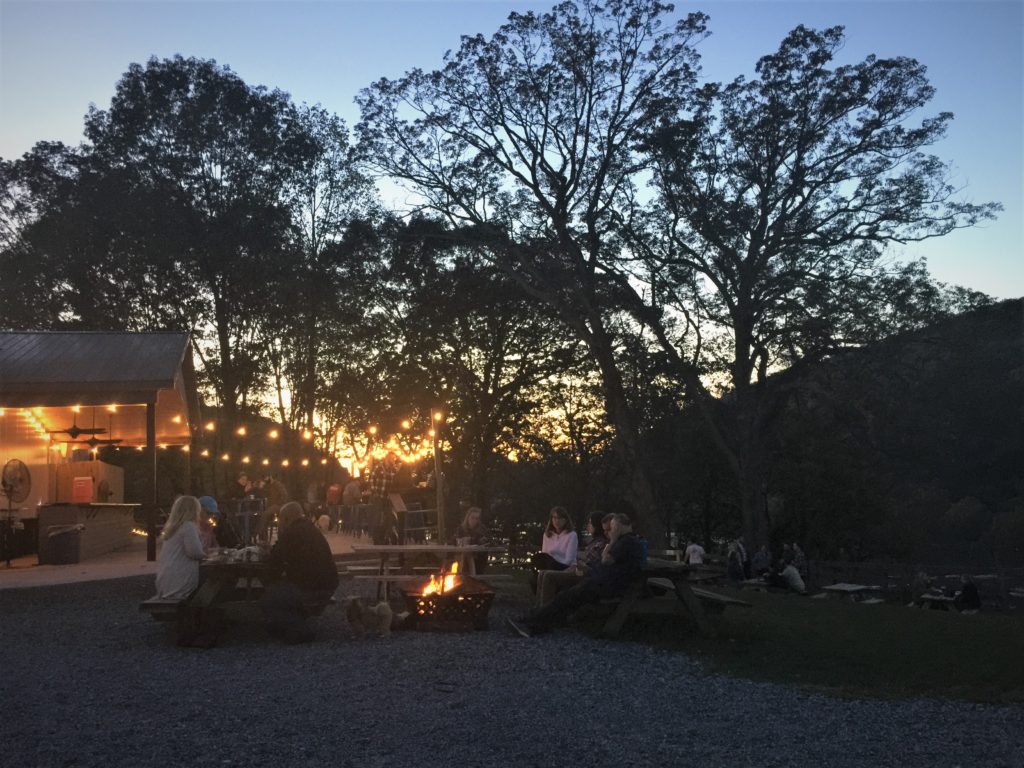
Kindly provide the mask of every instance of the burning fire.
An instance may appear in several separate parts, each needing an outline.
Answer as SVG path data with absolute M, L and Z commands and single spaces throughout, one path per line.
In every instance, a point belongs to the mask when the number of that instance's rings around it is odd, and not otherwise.
M 453 562 L 448 573 L 441 572 L 440 576 L 435 575 L 431 575 L 429 584 L 424 587 L 422 594 L 424 596 L 436 593 L 442 593 L 450 591 L 461 583 L 462 579 L 458 574 L 458 562 Z

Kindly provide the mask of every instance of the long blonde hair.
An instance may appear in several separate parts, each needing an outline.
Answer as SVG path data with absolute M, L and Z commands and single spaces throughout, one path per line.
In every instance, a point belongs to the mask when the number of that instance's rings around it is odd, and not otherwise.
M 181 495 L 173 503 L 171 511 L 161 533 L 161 538 L 166 541 L 174 535 L 183 524 L 187 522 L 198 523 L 201 506 L 197 498 L 193 496 Z

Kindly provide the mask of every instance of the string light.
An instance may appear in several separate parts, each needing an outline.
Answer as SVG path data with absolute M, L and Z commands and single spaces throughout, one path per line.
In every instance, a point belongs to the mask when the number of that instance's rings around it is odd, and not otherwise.
M 378 429 L 376 425 L 371 425 L 368 429 L 369 434 L 374 435 L 378 434 L 377 433 Z
M 207 422 L 205 425 L 205 429 L 208 431 L 215 431 L 216 427 L 215 422 L 210 421 L 212 422 Z
M 236 434 L 240 436 L 244 436 L 248 433 L 245 426 L 241 426 L 236 429 Z
M 200 452 L 200 456 L 205 457 L 209 457 L 210 453 L 208 449 L 204 449 Z
M 172 417 L 171 421 L 176 424 L 180 424 L 182 422 L 182 418 L 181 415 L 176 415 Z
M 262 465 L 265 466 L 269 466 L 270 462 L 269 458 L 264 458 L 262 461 Z
M 268 437 L 272 439 L 277 439 L 279 436 L 279 432 L 277 429 L 273 429 L 268 433 Z
M 401 423 L 401 427 L 406 430 L 410 429 L 412 425 L 410 420 L 408 419 L 404 419 Z
M 322 458 L 320 463 L 322 464 L 320 465 L 327 465 L 328 461 L 326 458 Z
M 304 467 L 308 467 L 310 463 L 308 459 L 302 459 L 301 464 Z
M 247 464 L 251 462 L 249 456 L 243 456 L 241 460 L 242 464 Z
M 302 438 L 305 440 L 310 440 L 312 437 L 312 433 L 308 430 L 304 430 L 302 434 Z
M 283 467 L 287 467 L 291 464 L 287 458 L 282 460 L 281 465 Z
M 228 453 L 224 453 L 221 457 L 222 461 L 227 461 L 230 459 L 230 455 Z

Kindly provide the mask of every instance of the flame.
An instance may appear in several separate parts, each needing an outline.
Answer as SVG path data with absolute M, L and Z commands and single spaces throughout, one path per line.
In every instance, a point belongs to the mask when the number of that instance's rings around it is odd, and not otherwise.
M 446 574 L 442 571 L 440 575 L 431 575 L 430 581 L 424 588 L 422 594 L 424 596 L 436 593 L 443 593 L 451 590 L 460 584 L 462 580 L 458 573 L 458 562 L 453 562 L 450 567 L 450 571 Z

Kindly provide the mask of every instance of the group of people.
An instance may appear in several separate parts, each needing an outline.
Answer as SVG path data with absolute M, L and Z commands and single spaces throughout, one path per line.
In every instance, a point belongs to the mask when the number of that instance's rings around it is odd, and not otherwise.
M 644 543 L 633 530 L 631 517 L 624 513 L 593 512 L 588 521 L 589 543 L 581 550 L 570 516 L 565 508 L 555 506 L 551 511 L 542 538 L 541 552 L 533 557 L 534 573 L 533 585 L 538 596 L 538 605 L 519 619 L 511 619 L 507 622 L 513 630 L 526 637 L 548 632 L 582 606 L 607 598 L 621 596 L 640 575 L 646 556 Z
M 808 576 L 808 559 L 798 543 L 784 544 L 781 556 L 775 557 L 767 545 L 762 545 L 751 557 L 748 553 L 743 536 L 727 545 L 727 577 L 735 582 L 752 579 L 764 579 L 769 586 L 802 594 L 806 593 L 806 583 Z
M 287 642 L 308 642 L 314 637 L 310 621 L 310 607 L 327 603 L 338 586 L 338 574 L 330 548 L 322 533 L 306 515 L 298 502 L 288 501 L 277 510 L 278 536 L 266 559 L 267 582 L 260 602 L 268 632 Z M 158 597 L 169 600 L 187 600 L 199 586 L 199 564 L 217 544 L 215 537 L 211 539 L 209 525 L 211 513 L 217 514 L 216 502 L 208 495 L 201 498 L 183 495 L 176 499 L 161 534 L 162 546 L 159 553 L 156 585 Z

